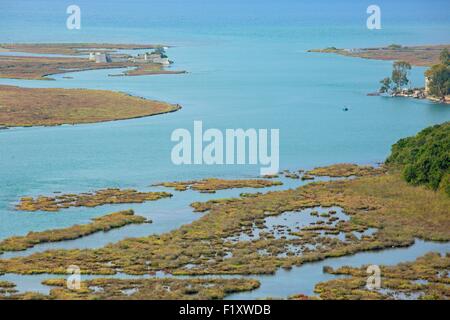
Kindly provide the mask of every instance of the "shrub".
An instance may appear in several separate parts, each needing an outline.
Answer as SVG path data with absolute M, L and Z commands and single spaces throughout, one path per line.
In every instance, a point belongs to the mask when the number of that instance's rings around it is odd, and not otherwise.
M 415 136 L 402 139 L 392 146 L 392 152 L 386 162 L 388 164 L 398 165 L 402 167 L 403 176 L 407 182 L 416 185 L 426 185 L 432 188 L 433 190 L 442 189 L 450 196 L 450 187 L 449 183 L 450 167 L 450 121 L 440 125 L 436 125 L 425 129 Z

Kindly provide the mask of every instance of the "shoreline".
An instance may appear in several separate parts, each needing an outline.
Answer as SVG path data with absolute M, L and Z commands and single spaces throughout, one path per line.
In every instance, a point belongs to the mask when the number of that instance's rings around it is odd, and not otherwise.
M 182 109 L 181 105 L 152 100 L 119 91 L 86 89 L 46 88 L 31 88 L 18 86 L 0 85 L 0 98 L 2 102 L 0 109 L 6 109 L 0 116 L 0 129 L 4 129 L 19 127 L 31 127 L 88 124 L 135 119 L 174 112 Z M 120 74 L 112 74 L 108 76 L 131 76 L 181 74 L 185 75 L 186 71 L 168 70 L 164 68 L 172 63 L 164 53 L 165 47 L 158 45 L 113 44 L 96 44 L 92 43 L 76 44 L 67 43 L 39 44 L 0 44 L 0 50 L 5 51 L 16 51 L 21 50 L 30 53 L 55 54 L 89 54 L 89 58 L 57 57 L 44 56 L 40 57 L 22 56 L 0 56 L 0 78 L 23 80 L 56 80 L 48 77 L 57 74 L 64 75 L 73 72 L 114 69 L 133 68 Z M 162 49 L 149 54 L 134 56 L 116 53 L 120 50 L 136 50 L 139 49 Z M 109 55 L 104 57 L 105 61 L 97 62 L 97 55 Z M 35 95 L 34 99 L 30 99 L 29 95 Z M 148 60 L 147 57 L 151 57 L 156 60 Z M 88 51 L 95 50 L 95 54 Z M 92 54 L 96 60 L 92 61 Z
M 439 63 L 439 55 L 442 49 L 450 50 L 450 45 L 446 44 L 411 46 L 404 46 L 393 44 L 386 47 L 360 48 L 344 49 L 342 48 L 330 47 L 323 49 L 310 49 L 306 51 L 309 53 L 318 53 L 335 54 L 352 58 L 358 58 L 371 60 L 388 61 L 404 61 L 409 63 L 415 67 L 430 67 Z M 447 96 L 443 99 L 428 95 L 424 87 L 420 88 L 404 89 L 394 94 L 388 95 L 392 97 L 400 97 L 411 98 L 430 101 L 435 103 L 444 104 L 450 104 L 450 98 Z M 384 96 L 378 92 L 367 93 L 368 96 Z

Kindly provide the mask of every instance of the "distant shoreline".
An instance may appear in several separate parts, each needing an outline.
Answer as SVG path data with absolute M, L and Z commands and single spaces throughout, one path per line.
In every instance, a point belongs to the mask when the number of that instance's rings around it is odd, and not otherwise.
M 306 52 L 327 53 L 331 53 L 351 57 L 356 57 L 365 59 L 394 61 L 399 60 L 405 61 L 415 66 L 430 66 L 439 63 L 439 55 L 442 50 L 446 48 L 450 51 L 450 44 L 431 45 L 411 46 L 404 46 L 393 44 L 386 47 L 360 48 L 353 48 L 349 49 L 332 47 L 321 49 L 311 49 Z

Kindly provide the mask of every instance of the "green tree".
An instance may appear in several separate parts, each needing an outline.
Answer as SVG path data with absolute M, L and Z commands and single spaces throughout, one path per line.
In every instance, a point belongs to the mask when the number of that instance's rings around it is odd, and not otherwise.
M 426 71 L 425 75 L 428 79 L 429 82 L 428 87 L 428 92 L 432 95 L 440 98 L 444 98 L 450 91 L 450 66 L 443 64 L 439 64 L 433 66 Z
M 440 61 L 442 65 L 450 66 L 450 56 L 449 52 L 447 48 L 446 48 L 442 50 L 440 54 Z
M 407 62 L 403 61 L 395 61 L 393 65 L 393 69 L 391 79 L 394 84 L 394 90 L 396 91 L 401 89 L 401 88 L 409 83 L 408 74 L 411 69 L 411 65 Z
M 391 91 L 392 82 L 390 78 L 388 77 L 387 77 L 380 81 L 381 85 L 380 89 L 379 90 L 380 93 L 389 93 L 387 92 Z

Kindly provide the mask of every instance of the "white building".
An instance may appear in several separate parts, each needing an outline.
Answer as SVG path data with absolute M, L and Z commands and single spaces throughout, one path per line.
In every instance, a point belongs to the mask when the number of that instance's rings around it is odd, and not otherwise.
M 91 61 L 95 61 L 95 63 L 107 63 L 111 62 L 111 58 L 109 54 L 108 53 L 98 52 L 90 52 L 89 55 L 89 60 Z

